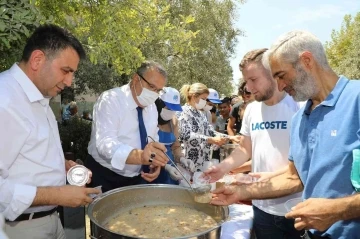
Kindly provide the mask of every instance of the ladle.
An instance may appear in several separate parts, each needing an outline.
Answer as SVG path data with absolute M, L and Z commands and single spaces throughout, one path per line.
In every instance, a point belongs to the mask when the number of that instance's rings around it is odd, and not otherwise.
M 170 161 L 171 161 L 173 165 L 183 178 L 190 187 L 194 193 L 198 194 L 202 194 L 205 193 L 210 192 L 211 188 L 211 186 L 210 184 L 198 186 L 199 187 L 192 187 L 191 183 L 188 181 L 186 177 L 182 174 L 181 170 L 177 167 L 175 162 L 165 153 L 164 153 L 169 160 Z M 149 138 L 154 142 L 157 142 L 150 136 L 146 136 Z

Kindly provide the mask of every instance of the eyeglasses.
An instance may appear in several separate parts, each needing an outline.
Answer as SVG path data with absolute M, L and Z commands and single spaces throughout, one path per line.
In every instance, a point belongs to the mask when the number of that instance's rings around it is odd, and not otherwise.
M 157 93 L 161 95 L 162 94 L 166 93 L 167 92 L 163 89 L 157 89 L 156 86 L 148 82 L 141 74 L 137 73 L 138 76 L 147 83 L 151 91 L 157 92 Z

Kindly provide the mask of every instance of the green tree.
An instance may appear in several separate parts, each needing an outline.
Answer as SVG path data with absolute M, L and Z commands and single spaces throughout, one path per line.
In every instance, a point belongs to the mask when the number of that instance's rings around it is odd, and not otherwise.
M 190 83 L 201 82 L 205 84 L 209 87 L 217 90 L 222 94 L 229 95 L 232 91 L 232 71 L 229 60 L 234 53 L 234 47 L 238 36 L 243 35 L 239 29 L 235 29 L 233 25 L 235 17 L 236 4 L 242 1 L 236 1 L 226 0 L 222 1 L 212 0 L 173 0 L 171 3 L 171 21 L 177 24 L 184 20 L 180 16 L 189 15 L 193 16 L 195 20 L 193 23 L 186 25 L 187 28 L 196 33 L 196 37 L 191 43 L 192 51 L 186 51 L 182 53 L 174 54 L 167 53 L 167 45 L 159 49 L 151 45 L 143 45 L 142 50 L 148 58 L 162 59 L 164 64 L 169 72 L 169 85 L 178 89 L 185 83 Z
M 140 49 L 141 46 L 150 42 L 156 43 L 159 47 L 165 43 L 169 43 L 173 51 L 182 53 L 191 50 L 187 45 L 191 45 L 191 40 L 195 37 L 195 33 L 185 28 L 186 25 L 194 20 L 190 16 L 184 17 L 183 25 L 175 25 L 169 21 L 169 1 L 165 0 L 115 0 L 111 1 L 105 0 L 86 0 L 81 1 L 67 0 L 62 1 L 54 0 L 37 0 L 37 5 L 45 17 L 53 17 L 55 23 L 65 27 L 79 37 L 88 50 L 89 56 L 92 63 L 111 64 L 118 74 L 129 74 L 143 62 L 145 57 Z
M 326 51 L 330 64 L 338 74 L 343 74 L 349 78 L 356 79 L 360 79 L 360 13 L 358 13 L 353 17 L 350 15 L 345 15 L 343 23 L 341 28 L 339 31 L 333 30 L 330 41 L 325 44 Z
M 231 92 L 232 71 L 230 66 L 229 59 L 234 52 L 234 46 L 237 37 L 241 32 L 233 28 L 233 24 L 236 2 L 242 2 L 227 0 L 222 1 L 180 0 L 171 1 L 165 0 L 136 0 L 108 1 L 102 0 L 73 1 L 37 0 L 37 5 L 45 17 L 53 17 L 55 22 L 67 28 L 80 38 L 87 48 L 90 56 L 90 61 L 82 64 L 76 77 L 75 92 L 80 93 L 86 91 L 100 92 L 111 87 L 126 83 L 130 74 L 134 71 L 144 59 L 152 59 L 162 63 L 169 71 L 169 85 L 178 88 L 185 83 L 202 82 L 226 95 Z
M 0 72 L 8 68 L 16 61 L 18 61 L 21 56 L 21 52 L 24 45 L 26 39 L 30 34 L 44 19 L 32 3 L 28 0 L 0 0 Z
M 76 80 L 73 87 L 75 96 L 76 95 L 90 93 L 100 93 L 111 88 L 115 86 L 120 86 L 126 84 L 129 80 L 128 75 L 124 74 L 119 74 L 113 66 L 114 65 L 101 63 L 95 65 L 88 60 L 86 60 L 80 63 L 79 69 L 76 73 Z

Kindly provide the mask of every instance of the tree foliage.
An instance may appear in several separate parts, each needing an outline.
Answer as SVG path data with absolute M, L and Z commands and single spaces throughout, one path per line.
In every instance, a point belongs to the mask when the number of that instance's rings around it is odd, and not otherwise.
M 64 152 L 71 152 L 75 154 L 76 159 L 85 160 L 87 155 L 87 147 L 90 140 L 92 122 L 82 119 L 74 117 L 69 120 L 66 124 L 62 123 L 58 124 L 60 138 L 61 138 L 62 147 Z
M 167 0 L 115 0 L 111 1 L 105 0 L 86 0 L 81 1 L 67 0 L 62 1 L 54 0 L 38 0 L 37 5 L 46 17 L 54 16 L 54 22 L 67 28 L 80 38 L 87 48 L 91 62 L 95 64 L 100 63 L 106 64 L 111 63 L 119 74 L 130 74 L 134 68 L 138 67 L 145 58 L 140 49 L 142 45 L 150 43 L 155 44 L 159 48 L 164 44 L 170 44 L 174 54 L 178 52 L 182 53 L 192 49 L 187 47 L 196 34 L 184 27 L 193 21 L 192 16 L 183 16 L 183 25 L 179 24 L 175 25 L 169 21 L 169 5 Z
M 350 15 L 345 15 L 343 23 L 341 28 L 339 31 L 333 30 L 330 41 L 325 44 L 326 51 L 330 64 L 338 74 L 341 74 L 353 79 L 360 79 L 360 13 L 358 13 L 353 17 Z
M 232 72 L 229 62 L 229 58 L 234 52 L 235 39 L 241 32 L 233 28 L 235 1 L 227 0 L 223 1 L 211 0 L 171 0 L 119 0 L 115 1 L 97 0 L 78 1 L 70 0 L 63 1 L 49 0 L 38 0 L 37 5 L 45 17 L 53 16 L 55 22 L 68 28 L 80 38 L 87 48 L 90 56 L 90 62 L 83 63 L 77 76 L 76 89 L 77 93 L 89 90 L 97 93 L 114 86 L 123 84 L 128 81 L 128 75 L 136 69 L 144 59 L 152 59 L 162 63 L 169 71 L 169 85 L 178 88 L 185 83 L 201 82 L 224 93 L 229 93 L 231 89 Z
M 88 53 L 89 59 L 80 65 L 75 84 L 75 94 L 92 92 L 99 93 L 112 87 L 122 85 L 128 81 L 128 76 L 146 59 L 150 59 L 160 62 L 168 69 L 169 77 L 169 85 L 179 89 L 185 83 L 201 82 L 225 94 L 230 93 L 231 89 L 232 73 L 229 60 L 234 52 L 234 45 L 241 32 L 233 27 L 234 16 L 237 2 L 243 2 L 238 0 L 171 0 L 62 0 L 34 0 L 36 8 L 33 7 L 31 0 L 0 0 L 0 3 L 7 3 L 7 9 L 12 9 L 12 15 L 28 16 L 15 21 L 24 20 L 19 26 L 23 33 L 8 29 L 18 29 L 11 24 L 6 23 L 6 32 L 20 38 L 9 38 L 10 48 L 1 51 L 0 67 L 8 68 L 14 61 L 19 60 L 26 36 L 41 22 L 52 22 L 68 29 L 77 36 L 84 45 Z M 0 29 L 3 14 L 0 10 Z M 0 47 L 8 47 L 4 42 Z
M 21 51 L 26 39 L 30 34 L 44 19 L 38 11 L 34 6 L 29 0 L 0 0 L 0 71 L 7 69 L 10 66 L 16 61 L 18 61 L 21 55 Z
M 195 38 L 191 43 L 194 50 L 186 52 L 166 58 L 167 54 L 166 48 L 159 50 L 147 45 L 143 45 L 143 52 L 150 58 L 154 57 L 166 60 L 165 64 L 169 72 L 169 85 L 179 89 L 183 84 L 188 83 L 202 82 L 211 88 L 213 88 L 226 95 L 232 92 L 232 71 L 229 60 L 234 53 L 234 47 L 237 37 L 243 33 L 239 30 L 234 28 L 233 25 L 235 19 L 236 1 L 226 0 L 222 1 L 212 0 L 173 0 L 171 3 L 171 21 L 176 22 L 182 21 L 178 16 L 187 15 L 194 15 L 195 21 L 187 26 L 190 30 L 197 33 Z

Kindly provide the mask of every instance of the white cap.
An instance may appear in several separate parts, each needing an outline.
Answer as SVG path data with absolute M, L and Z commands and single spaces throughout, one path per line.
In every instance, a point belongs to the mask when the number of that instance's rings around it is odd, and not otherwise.
M 211 88 L 207 89 L 209 90 L 209 94 L 207 98 L 210 102 L 217 104 L 223 103 L 222 102 L 219 97 L 219 95 L 217 91 Z
M 164 87 L 165 94 L 164 92 L 160 97 L 161 99 L 170 110 L 175 111 L 182 111 L 182 108 L 180 104 L 180 93 L 175 88 L 169 87 Z

